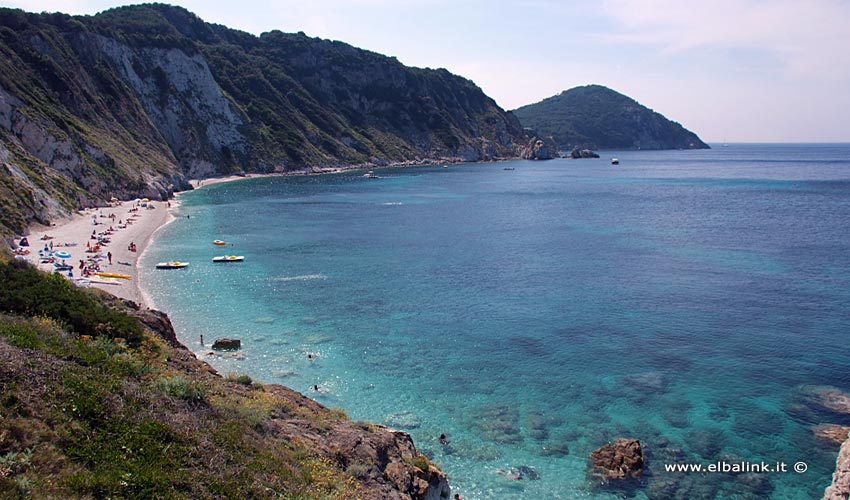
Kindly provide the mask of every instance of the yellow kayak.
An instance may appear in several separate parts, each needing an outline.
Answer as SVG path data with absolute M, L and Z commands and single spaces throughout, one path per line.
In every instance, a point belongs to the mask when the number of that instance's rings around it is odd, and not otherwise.
M 95 273 L 97 276 L 115 278 L 130 279 L 133 277 L 130 275 L 118 273 L 102 272 L 97 272 Z

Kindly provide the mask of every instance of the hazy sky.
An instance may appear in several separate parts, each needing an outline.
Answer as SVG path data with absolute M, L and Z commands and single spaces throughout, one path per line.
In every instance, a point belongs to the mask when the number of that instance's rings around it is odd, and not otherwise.
M 679 122 L 709 142 L 758 141 L 773 142 L 850 141 L 850 0 L 491 0 L 171 0 L 206 20 L 256 34 L 275 29 L 338 40 L 395 57 L 409 66 L 444 68 L 473 80 L 505 110 L 538 101 L 572 87 L 592 83 L 606 85 Z M 129 3 L 118 0 L 0 0 L 0 5 L 33 11 L 59 11 L 74 14 L 92 14 L 108 8 Z

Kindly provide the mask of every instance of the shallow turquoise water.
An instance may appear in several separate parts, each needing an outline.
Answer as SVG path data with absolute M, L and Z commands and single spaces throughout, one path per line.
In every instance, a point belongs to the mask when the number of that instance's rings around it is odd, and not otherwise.
M 208 359 L 219 371 L 247 373 L 256 379 L 288 385 L 352 416 L 402 427 L 449 475 L 454 490 L 467 499 L 616 498 L 624 492 L 601 489 L 586 475 L 588 453 L 618 436 L 638 437 L 646 445 L 651 475 L 632 494 L 639 498 L 761 498 L 798 499 L 818 497 L 830 480 L 836 449 L 816 442 L 807 427 L 828 417 L 798 410 L 795 388 L 802 384 L 834 385 L 850 391 L 846 342 L 850 312 L 850 145 L 734 145 L 709 151 L 616 152 L 622 163 L 614 168 L 605 160 L 526 162 L 472 165 L 380 170 L 381 179 L 368 180 L 356 172 L 325 176 L 252 179 L 212 186 L 183 195 L 177 220 L 162 229 L 142 260 L 143 283 L 155 306 L 169 313 L 184 344 L 202 354 L 199 337 L 237 336 L 243 340 L 245 359 Z M 663 462 L 710 463 L 720 458 L 808 463 L 808 472 L 750 476 L 664 475 Z M 534 467 L 541 479 L 510 481 L 495 470 L 519 465 Z M 169 258 L 192 262 L 186 271 L 155 271 L 152 264 Z M 212 264 L 211 257 L 226 252 L 247 256 L 244 263 Z M 223 250 L 210 244 L 219 237 L 234 245 Z M 447 447 L 437 441 L 443 432 L 453 441 Z

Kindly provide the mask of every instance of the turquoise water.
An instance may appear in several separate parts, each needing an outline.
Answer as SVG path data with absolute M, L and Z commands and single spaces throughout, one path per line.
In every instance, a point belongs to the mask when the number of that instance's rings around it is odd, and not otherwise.
M 143 284 L 155 307 L 168 311 L 183 342 L 220 371 L 246 373 L 265 382 L 286 384 L 331 407 L 344 408 L 352 418 L 382 422 L 411 432 L 419 448 L 446 470 L 454 490 L 466 499 L 680 498 L 805 499 L 819 497 L 829 482 L 837 449 L 814 440 L 808 426 L 837 419 L 800 406 L 800 384 L 832 385 L 849 391 L 847 335 L 850 323 L 850 145 L 735 145 L 706 151 L 616 152 L 622 163 L 614 168 L 607 160 L 560 160 L 378 170 L 381 179 L 363 179 L 361 171 L 323 176 L 262 178 L 209 186 L 182 196 L 177 220 L 162 229 L 142 259 Z M 649 471 L 642 483 L 619 489 L 601 486 L 586 474 L 590 451 L 619 436 L 640 438 L 647 450 Z M 709 463 L 720 460 L 807 462 L 805 474 L 709 475 L 664 473 L 664 462 Z M 206 337 L 235 336 L 243 340 L 243 359 L 207 357 L 198 335 Z M 509 480 L 495 471 L 523 465 L 534 468 L 540 479 Z M 152 265 L 168 258 L 192 262 L 188 270 L 156 271 Z M 211 257 L 226 252 L 246 256 L 244 263 L 212 264 Z M 210 242 L 221 238 L 234 245 L 223 250 Z M 438 442 L 441 432 L 452 440 L 447 447 Z

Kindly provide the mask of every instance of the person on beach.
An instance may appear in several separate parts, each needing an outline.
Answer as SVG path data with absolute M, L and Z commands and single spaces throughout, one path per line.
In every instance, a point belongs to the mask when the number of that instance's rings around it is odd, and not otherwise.
M 110 250 L 107 254 L 109 264 L 112 265 L 112 254 Z
M 204 346 L 204 339 L 203 335 L 200 335 L 200 342 L 201 346 Z

